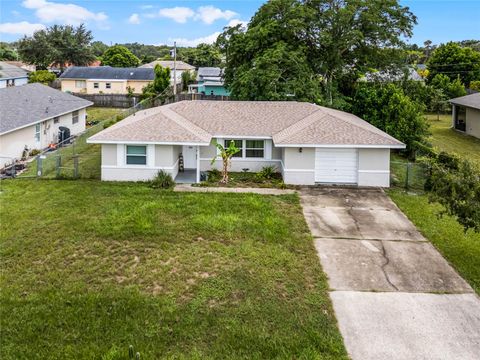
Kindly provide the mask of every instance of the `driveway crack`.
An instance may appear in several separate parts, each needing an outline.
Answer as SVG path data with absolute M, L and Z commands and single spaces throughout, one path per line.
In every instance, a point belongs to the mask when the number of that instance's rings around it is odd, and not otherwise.
M 381 269 L 384 275 L 386 280 L 389 284 L 391 286 L 397 291 L 399 291 L 398 287 L 393 284 L 393 283 L 390 279 L 388 274 L 385 268 L 389 265 L 390 260 L 386 251 L 383 241 L 380 241 L 381 247 L 381 253 L 385 260 L 386 261 L 382 264 Z

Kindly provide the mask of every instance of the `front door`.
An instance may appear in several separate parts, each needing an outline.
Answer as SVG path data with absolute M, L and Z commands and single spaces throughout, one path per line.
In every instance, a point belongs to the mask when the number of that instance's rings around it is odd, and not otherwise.
M 184 167 L 186 169 L 195 169 L 196 167 L 196 159 L 197 161 L 196 154 L 196 146 L 183 146 L 183 147 Z

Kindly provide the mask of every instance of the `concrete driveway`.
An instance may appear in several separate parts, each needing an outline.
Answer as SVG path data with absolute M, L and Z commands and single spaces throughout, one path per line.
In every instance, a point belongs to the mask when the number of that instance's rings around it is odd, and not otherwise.
M 353 359 L 480 359 L 480 300 L 468 285 L 428 241 L 419 233 L 415 227 L 381 189 L 314 188 L 302 190 L 300 196 L 306 220 L 315 239 L 315 245 L 323 268 L 329 278 L 330 294 L 347 350 Z

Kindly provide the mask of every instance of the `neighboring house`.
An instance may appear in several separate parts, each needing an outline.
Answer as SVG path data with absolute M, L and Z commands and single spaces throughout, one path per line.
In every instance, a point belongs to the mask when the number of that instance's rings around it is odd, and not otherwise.
M 226 89 L 224 85 L 223 74 L 223 69 L 216 67 L 199 67 L 197 74 L 197 84 L 193 84 L 189 85 L 189 93 L 199 93 L 209 95 L 216 95 L 229 96 L 230 92 Z
M 0 88 L 5 88 L 7 87 L 23 85 L 28 83 L 28 76 L 29 72 L 17 66 L 9 64 L 8 62 L 0 61 Z
M 4 61 L 4 62 L 14 66 L 16 66 L 25 70 L 29 72 L 33 72 L 36 71 L 36 65 L 32 64 L 28 64 L 21 61 Z
M 140 66 L 139 68 L 148 68 L 152 69 L 158 64 L 165 68 L 170 68 L 171 72 L 171 80 L 172 86 L 174 81 L 174 67 L 176 67 L 176 76 L 177 84 L 181 84 L 182 73 L 186 71 L 193 73 L 195 71 L 195 67 L 189 64 L 182 61 L 176 61 L 176 66 L 175 65 L 173 60 L 157 60 Z
M 383 82 L 391 82 L 402 81 L 405 77 L 409 80 L 414 81 L 425 81 L 418 73 L 414 68 L 410 67 L 403 71 L 398 70 L 396 71 L 384 71 L 372 72 L 365 74 L 365 76 L 359 79 L 359 81 L 374 82 L 374 81 Z
M 227 146 L 232 139 L 241 150 L 232 160 L 231 171 L 260 171 L 264 166 L 273 165 L 283 176 L 284 182 L 288 184 L 314 185 L 318 183 L 389 187 L 390 169 L 390 149 L 404 149 L 405 145 L 372 125 L 351 114 L 309 103 L 261 101 L 184 101 L 141 111 L 87 139 L 88 143 L 102 144 L 101 180 L 136 181 L 152 179 L 160 169 L 169 172 L 174 179 L 178 175 L 180 153 L 183 155 L 185 169 L 191 169 L 192 182 L 200 182 L 200 172 L 212 169 L 211 161 L 218 153 L 215 141 Z M 221 170 L 222 160 L 217 159 L 212 166 Z
M 106 66 L 94 67 L 80 67 L 74 66 L 68 68 L 59 78 L 61 85 L 61 90 L 65 92 L 89 94 L 128 94 L 129 87 L 135 94 L 140 94 L 143 88 L 154 80 L 154 71 L 150 68 L 122 68 Z
M 29 150 L 47 148 L 49 144 L 58 142 L 60 126 L 70 129 L 70 135 L 75 135 L 85 130 L 86 114 L 86 108 L 93 103 L 38 83 L 33 83 L 21 86 L 11 87 L 0 90 L 0 168 L 16 159 L 20 159 L 25 148 Z
M 66 69 L 75 65 L 72 64 L 68 62 L 65 62 L 62 67 L 61 64 L 58 64 L 52 63 L 48 66 L 48 70 L 54 73 L 58 76 L 59 75 Z M 85 66 L 90 67 L 98 67 L 102 64 L 100 60 L 94 60 L 87 65 Z
M 469 135 L 480 138 L 480 92 L 448 100 L 452 105 L 452 127 L 457 130 L 464 132 Z

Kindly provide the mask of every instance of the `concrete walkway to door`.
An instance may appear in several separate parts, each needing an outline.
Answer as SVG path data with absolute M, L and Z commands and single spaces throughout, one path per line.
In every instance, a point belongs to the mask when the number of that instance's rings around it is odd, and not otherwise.
M 403 360 L 412 359 L 480 359 L 480 299 L 439 253 L 418 231 L 381 189 L 368 189 L 315 188 L 301 190 L 300 196 L 306 220 L 315 239 L 315 245 L 323 268 L 329 278 L 330 294 L 347 350 L 354 360 L 375 359 Z

